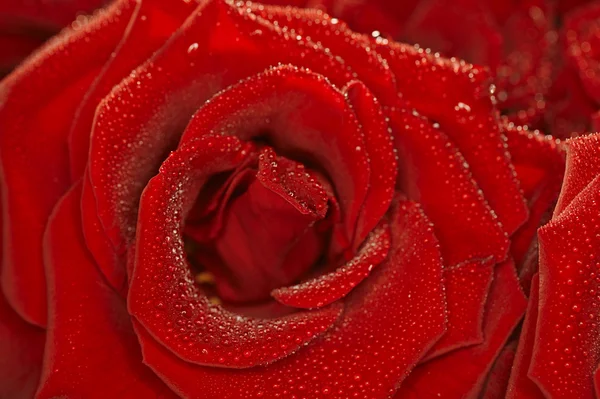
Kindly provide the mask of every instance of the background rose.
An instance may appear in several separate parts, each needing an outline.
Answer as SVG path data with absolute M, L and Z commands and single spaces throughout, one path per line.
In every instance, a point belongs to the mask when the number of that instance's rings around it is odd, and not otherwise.
M 2 394 L 28 396 L 38 388 L 38 396 L 112 396 L 271 397 L 314 397 L 320 395 L 374 397 L 422 395 L 470 396 L 504 394 L 516 341 L 509 339 L 525 310 L 526 300 L 520 285 L 528 288 L 537 263 L 530 250 L 536 229 L 556 196 L 563 159 L 553 140 L 496 118 L 485 71 L 461 61 L 444 59 L 423 49 L 355 34 L 322 13 L 215 1 L 200 4 L 120 1 L 88 23 L 63 34 L 2 82 L 4 97 L 0 116 L 4 237 L 2 283 L 8 304 L 3 304 L 3 333 Z M 284 280 L 254 279 L 270 268 L 247 274 L 230 256 L 250 252 L 252 256 L 238 256 L 245 266 L 264 266 L 247 260 L 278 253 L 280 241 L 297 224 L 312 235 L 297 248 L 307 259 Z M 219 231 L 220 216 L 248 220 L 244 210 L 254 203 L 269 203 L 257 216 L 285 211 L 286 225 L 252 222 L 272 229 L 258 251 L 250 244 L 261 231 L 231 232 L 231 218 Z M 300 285 L 275 290 L 266 307 L 249 303 L 277 286 L 300 281 Z M 307 268 L 317 259 L 329 260 L 311 274 Z M 217 250 L 218 263 L 207 257 L 206 246 Z M 44 354 L 39 389 L 37 383 L 43 348 Z M 235 279 L 252 282 L 235 288 Z M 194 269 L 195 260 L 210 272 Z M 193 239 L 186 249 L 183 236 Z
M 48 39 L 56 34 L 65 26 L 72 23 L 76 24 L 81 23 L 85 16 L 107 2 L 102 0 L 36 1 L 7 0 L 0 3 L 0 78 L 8 73 L 35 49 Z M 81 15 L 79 21 L 73 21 L 77 15 Z
M 597 69 L 598 56 L 595 51 L 598 32 L 598 3 L 594 1 L 547 1 L 543 0 L 482 2 L 474 0 L 448 1 L 444 0 L 414 0 L 401 2 L 340 0 L 310 0 L 308 5 L 325 9 L 333 15 L 344 20 L 355 30 L 368 33 L 372 32 L 422 46 L 449 56 L 456 56 L 477 64 L 489 66 L 494 74 L 499 108 L 515 122 L 550 132 L 556 137 L 568 137 L 597 129 L 596 121 L 598 108 Z

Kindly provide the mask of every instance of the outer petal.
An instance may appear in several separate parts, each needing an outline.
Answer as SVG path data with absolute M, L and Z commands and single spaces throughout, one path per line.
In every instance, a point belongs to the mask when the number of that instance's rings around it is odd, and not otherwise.
M 521 290 L 514 268 L 514 264 L 509 260 L 496 267 L 494 280 L 486 307 L 484 326 L 485 343 L 479 345 L 462 349 L 425 363 L 416 368 L 402 385 L 395 397 L 399 399 L 431 397 L 456 398 L 477 398 L 480 394 L 487 375 L 505 343 L 523 315 L 527 303 L 524 295 Z
M 485 307 L 489 289 L 492 283 L 495 263 L 491 257 L 485 260 L 475 260 L 456 266 L 444 269 L 444 274 L 447 308 L 447 315 L 448 321 L 446 334 L 440 339 L 423 360 L 423 362 L 458 348 L 484 342 L 483 328 Z
M 53 40 L 25 64 L 2 82 L 0 88 L 0 136 L 1 174 L 5 231 L 2 278 L 3 289 L 8 300 L 22 317 L 35 324 L 44 325 L 46 318 L 46 291 L 42 257 L 41 242 L 46 221 L 55 203 L 70 185 L 66 147 L 67 132 L 76 109 L 89 85 L 97 75 L 120 39 L 133 11 L 133 1 L 124 0 L 117 3 L 82 27 L 68 31 Z
M 539 311 L 533 355 L 529 375 L 538 385 L 545 395 L 555 398 L 595 398 L 593 376 L 600 360 L 600 327 L 597 321 L 600 302 L 600 285 L 598 255 L 600 244 L 600 176 L 597 176 L 560 214 L 539 230 L 538 234 L 540 246 L 540 276 Z
M 44 359 L 44 368 L 37 398 L 71 397 L 102 398 L 112 397 L 127 398 L 151 397 L 169 398 L 175 396 L 151 371 L 142 364 L 139 349 L 124 302 L 105 282 L 86 249 L 81 230 L 80 204 L 81 188 L 79 183 L 60 201 L 51 217 L 44 238 L 44 252 L 49 284 L 49 316 L 47 344 Z
M 27 323 L 19 317 L 5 300 L 4 295 L 0 292 L 0 354 L 0 398 L 32 398 L 38 385 L 41 369 L 41 365 L 46 332 Z
M 362 128 L 365 136 L 365 146 L 369 160 L 370 172 L 370 179 L 368 193 L 362 205 L 361 215 L 357 224 L 355 236 L 355 246 L 359 245 L 370 231 L 374 228 L 388 209 L 394 194 L 394 187 L 397 176 L 397 168 L 396 155 L 394 151 L 391 129 L 383 115 L 377 100 L 362 82 L 352 82 L 345 91 Z
M 195 1 L 176 0 L 166 3 L 159 0 L 138 0 L 135 10 L 124 34 L 113 54 L 93 83 L 83 99 L 78 109 L 70 131 L 69 143 L 71 174 L 74 181 L 80 180 L 87 162 L 93 120 L 97 106 L 123 78 L 127 77 L 131 71 L 144 62 L 168 40 L 197 6 Z
M 498 262 L 505 258 L 508 247 L 508 239 L 472 177 L 470 169 L 458 149 L 452 145 L 448 137 L 439 127 L 416 113 L 411 113 L 403 109 L 392 109 L 389 113 L 391 126 L 395 134 L 395 143 L 398 153 L 400 189 L 412 200 L 420 202 L 434 224 L 436 235 L 439 239 L 444 260 L 449 267 L 474 259 L 484 259 L 492 255 Z
M 531 362 L 536 332 L 536 325 L 538 317 L 539 295 L 539 275 L 535 274 L 532 280 L 527 310 L 520 335 L 519 342 L 515 356 L 515 360 L 511 374 L 506 395 L 506 399 L 543 399 L 544 396 L 538 387 L 528 376 L 528 370 Z
M 444 131 L 456 146 L 469 164 L 471 172 L 507 233 L 511 234 L 526 220 L 527 210 L 496 117 L 490 98 L 489 81 L 483 69 L 452 59 L 448 60 L 412 46 L 378 39 L 378 50 L 387 61 L 397 78 L 397 86 L 406 101 L 420 113 L 429 119 L 439 123 Z
M 394 252 L 388 262 L 374 270 L 370 278 L 351 293 L 347 302 L 347 310 L 339 324 L 324 336 L 289 357 L 269 366 L 236 371 L 201 367 L 185 363 L 159 345 L 148 336 L 142 338 L 144 361 L 180 395 L 195 398 L 214 398 L 307 397 L 305 398 L 354 396 L 366 399 L 388 397 L 421 357 L 441 335 L 444 329 L 444 301 L 441 282 L 441 260 L 435 237 L 426 218 L 415 203 L 401 202 L 391 221 Z
M 567 158 L 564 182 L 553 215 L 555 217 L 559 216 L 591 181 L 600 174 L 600 162 L 598 162 L 600 155 L 600 134 L 595 134 L 573 140 L 567 142 Z

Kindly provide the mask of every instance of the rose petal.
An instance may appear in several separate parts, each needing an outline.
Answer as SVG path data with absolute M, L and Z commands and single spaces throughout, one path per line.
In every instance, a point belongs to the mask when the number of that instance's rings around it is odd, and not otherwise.
M 336 327 L 292 356 L 265 367 L 240 370 L 229 370 L 203 367 L 184 362 L 158 344 L 147 333 L 141 332 L 144 361 L 176 392 L 182 396 L 191 396 L 201 391 L 207 396 L 225 399 L 287 397 L 342 397 L 355 395 L 360 398 L 373 399 L 389 396 L 420 358 L 443 333 L 445 313 L 442 283 L 442 265 L 437 243 L 430 225 L 419 206 L 410 202 L 401 202 L 391 219 L 393 251 L 388 261 L 373 271 L 372 275 L 349 296 L 343 318 Z
M 523 315 L 527 304 L 526 299 L 520 288 L 513 264 L 510 260 L 496 266 L 495 274 L 486 308 L 484 320 L 484 331 L 485 340 L 482 344 L 458 350 L 418 366 L 402 385 L 395 398 L 414 398 L 433 397 L 456 398 L 478 398 L 488 373 L 499 353 Z
M 70 162 L 72 179 L 76 181 L 81 178 L 87 162 L 90 139 L 90 134 L 96 109 L 98 105 L 122 79 L 128 76 L 130 72 L 145 61 L 168 40 L 197 6 L 197 2 L 177 1 L 166 3 L 160 0 L 139 0 L 128 26 L 115 50 L 110 60 L 106 63 L 81 102 L 70 130 L 69 136 Z
M 38 325 L 44 325 L 46 320 L 46 291 L 42 257 L 41 242 L 46 220 L 56 202 L 70 185 L 66 148 L 66 136 L 76 108 L 91 83 L 109 57 L 122 35 L 133 9 L 132 2 L 121 0 L 80 28 L 68 30 L 50 42 L 25 64 L 2 82 L 4 100 L 0 109 L 0 148 L 3 191 L 3 206 L 5 229 L 2 286 L 7 299 L 19 314 L 28 321 Z
M 546 395 L 556 397 L 594 398 L 593 376 L 600 359 L 600 328 L 597 321 L 600 302 L 600 282 L 597 257 L 600 244 L 600 221 L 598 217 L 600 200 L 600 176 L 598 176 L 558 215 L 538 231 L 540 250 L 540 303 L 535 342 L 529 375 Z M 567 173 L 577 173 L 567 165 Z M 584 139 L 582 143 L 591 143 Z
M 341 304 L 314 311 L 296 313 L 279 319 L 252 319 L 233 314 L 210 302 L 206 296 L 195 286 L 191 271 L 185 259 L 181 231 L 185 217 L 202 184 L 213 174 L 234 169 L 248 150 L 249 145 L 244 145 L 234 136 L 203 136 L 173 153 L 161 168 L 161 173 L 151 180 L 144 192 L 139 212 L 135 265 L 130 287 L 128 302 L 130 312 L 155 338 L 181 358 L 192 363 L 222 367 L 244 368 L 272 362 L 292 353 L 330 328 L 340 314 L 342 308 Z
M 357 224 L 354 243 L 357 247 L 369 233 L 378 223 L 388 209 L 394 194 L 394 187 L 397 176 L 397 165 L 391 131 L 383 115 L 378 102 L 363 82 L 352 81 L 347 87 L 345 91 L 356 115 L 364 131 L 366 151 L 369 159 L 370 175 L 369 188 Z
M 227 208 L 230 201 L 236 192 L 249 184 L 256 175 L 256 170 L 250 169 L 251 165 L 256 164 L 258 155 L 251 154 L 231 173 L 227 180 L 217 192 L 206 203 L 203 193 L 199 195 L 186 221 L 185 230 L 185 234 L 198 242 L 203 242 L 216 238 L 223 227 Z
M 532 280 L 528 306 L 520 336 L 514 363 L 510 378 L 506 395 L 506 399 L 542 399 L 545 397 L 538 387 L 528 376 L 528 370 L 531 362 L 534 345 L 534 341 L 536 334 L 536 324 L 538 317 L 539 293 L 539 277 L 536 273 Z
M 48 288 L 49 300 L 48 336 L 40 385 L 36 398 L 73 397 L 100 398 L 113 397 L 131 398 L 142 397 L 174 397 L 167 387 L 141 363 L 139 348 L 124 302 L 104 281 L 85 248 L 85 243 L 80 230 L 81 222 L 80 209 L 81 185 L 78 184 L 62 198 L 50 218 L 44 239 L 44 252 L 49 284 Z
M 321 307 L 332 303 L 344 297 L 361 282 L 368 277 L 373 268 L 379 265 L 386 257 L 390 248 L 390 235 L 389 228 L 386 223 L 374 230 L 366 240 L 362 247 L 353 259 L 334 271 L 314 278 L 293 286 L 276 289 L 271 294 L 276 300 L 284 305 L 307 309 Z
M 597 161 L 600 154 L 600 135 L 594 134 L 573 140 L 567 142 L 567 157 L 565 175 L 561 191 L 554 212 L 553 216 L 558 217 L 593 179 L 600 174 L 600 162 Z
M 71 175 L 74 181 L 84 174 L 83 206 L 84 210 L 84 234 L 97 264 L 114 288 L 126 295 L 126 283 L 127 277 L 122 255 L 117 252 L 108 239 L 96 210 L 96 202 L 88 171 L 84 172 L 88 156 L 93 121 L 97 107 L 116 85 L 134 69 L 145 61 L 168 40 L 184 20 L 198 4 L 194 2 L 177 1 L 169 5 L 169 10 L 165 10 L 165 3 L 158 0 L 144 0 L 138 2 L 128 26 L 116 49 L 114 55 L 106 64 L 90 88 L 79 107 L 69 133 L 69 148 Z
M 390 122 L 396 136 L 395 143 L 398 153 L 399 186 L 402 191 L 411 199 L 419 202 L 433 222 L 436 235 L 439 239 L 443 258 L 448 267 L 474 259 L 484 259 L 492 255 L 497 262 L 505 258 L 508 247 L 508 238 L 492 212 L 471 175 L 470 170 L 460 152 L 452 144 L 446 135 L 427 120 L 415 113 L 411 113 L 403 109 L 389 110 Z
M 328 196 L 325 190 L 318 180 L 314 173 L 307 171 L 305 165 L 283 157 L 277 156 L 276 152 L 271 148 L 267 148 L 260 152 L 258 170 L 256 176 L 258 181 L 266 188 L 274 192 L 284 199 L 298 211 L 301 215 L 309 215 L 315 219 L 320 219 L 324 218 L 327 212 L 327 206 Z
M 349 70 L 330 54 L 316 44 L 287 35 L 278 28 L 248 12 L 247 7 L 238 7 L 227 2 L 211 0 L 202 3 L 199 8 L 176 35 L 150 59 L 119 84 L 98 108 L 91 145 L 90 174 L 100 219 L 117 253 L 122 256 L 133 239 L 137 214 L 137 201 L 144 186 L 155 173 L 165 155 L 176 146 L 182 132 L 192 114 L 212 95 L 238 81 L 279 63 L 290 63 L 328 74 L 329 78 L 341 87 L 349 80 Z
M 490 258 L 483 260 L 476 260 L 452 267 L 444 269 L 444 276 L 447 307 L 447 331 L 421 362 L 424 362 L 448 352 L 461 347 L 482 343 L 484 339 L 483 332 L 484 312 L 489 289 L 492 283 L 495 262 Z
M 406 101 L 420 113 L 429 119 L 439 123 L 444 131 L 456 146 L 469 164 L 471 172 L 506 232 L 511 235 L 527 218 L 527 211 L 503 137 L 499 130 L 489 93 L 489 84 L 485 84 L 486 77 L 483 69 L 453 59 L 449 60 L 408 45 L 380 40 L 378 50 L 388 62 L 390 67 L 397 77 L 397 86 Z
M 38 385 L 45 340 L 45 331 L 27 323 L 17 315 L 4 298 L 4 294 L 0 293 L 0 353 L 3 353 L 0 357 L 0 397 L 7 398 L 33 397 Z
M 517 342 L 513 341 L 502 349 L 501 353 L 496 360 L 490 372 L 483 391 L 482 397 L 486 399 L 506 399 L 507 387 L 516 351 Z
M 519 270 L 520 270 L 526 254 L 536 236 L 537 228 L 542 224 L 542 220 L 548 213 L 558 197 L 561 187 L 564 172 L 565 158 L 563 149 L 554 138 L 542 135 L 536 131 L 532 132 L 509 123 L 504 128 L 508 146 L 515 169 L 529 207 L 529 217 L 526 223 L 519 228 L 511 238 L 511 253 Z
M 82 219 L 82 227 L 87 246 L 94 259 L 96 265 L 103 274 L 111 286 L 124 297 L 126 297 L 127 291 L 127 274 L 128 270 L 123 266 L 123 261 L 116 253 L 114 248 L 105 233 L 97 212 L 94 193 L 89 178 L 89 174 L 85 173 L 83 178 L 85 183 L 83 183 L 81 207 Z
M 354 33 L 342 22 L 329 16 L 318 9 L 303 9 L 288 7 L 263 6 L 262 4 L 256 4 L 251 7 L 256 14 L 297 34 L 311 39 L 318 42 L 334 54 L 342 58 L 352 69 L 356 78 L 364 83 L 383 104 L 391 104 L 395 102 L 398 96 L 395 84 L 395 79 L 386 62 L 362 35 Z

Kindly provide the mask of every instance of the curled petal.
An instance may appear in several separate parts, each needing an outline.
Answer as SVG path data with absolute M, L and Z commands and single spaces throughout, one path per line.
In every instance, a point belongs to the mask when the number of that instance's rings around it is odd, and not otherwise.
M 391 395 L 417 362 L 444 331 L 445 308 L 442 284 L 442 266 L 438 245 L 430 225 L 424 214 L 416 204 L 409 202 L 400 202 L 390 221 L 393 249 L 388 261 L 376 268 L 370 277 L 349 295 L 343 317 L 330 331 L 293 355 L 265 367 L 237 370 L 220 369 L 203 367 L 184 362 L 158 344 L 146 333 L 142 332 L 142 345 L 145 362 L 173 389 L 182 396 L 191 396 L 202 391 L 206 396 L 227 399 L 295 396 L 300 397 L 341 397 L 352 395 L 367 399 L 375 399 Z
M 374 228 L 388 209 L 395 191 L 394 187 L 397 176 L 397 165 L 390 128 L 387 123 L 376 99 L 363 82 L 352 81 L 347 87 L 345 91 L 364 133 L 365 146 L 369 161 L 370 177 L 368 192 L 362 207 L 355 233 L 355 246 L 359 245 L 370 231 Z
M 386 223 L 375 229 L 365 241 L 362 247 L 353 259 L 334 271 L 309 280 L 293 286 L 280 288 L 273 291 L 271 296 L 284 305 L 307 309 L 321 307 L 334 302 L 345 296 L 360 283 L 367 278 L 372 270 L 385 259 L 390 248 L 390 235 L 389 228 Z

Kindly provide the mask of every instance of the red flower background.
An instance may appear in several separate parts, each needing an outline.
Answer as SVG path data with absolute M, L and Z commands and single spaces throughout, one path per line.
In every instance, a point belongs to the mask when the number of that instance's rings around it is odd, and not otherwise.
M 211 1 L 121 0 L 76 21 L 23 62 L 0 83 L 0 166 L 3 226 L 0 313 L 0 398 L 40 397 L 341 398 L 595 398 L 600 394 L 600 311 L 599 136 L 590 133 L 597 125 L 600 5 L 586 2 L 501 1 L 283 1 L 296 7 Z M 1 62 L 6 71 L 43 39 L 37 26 L 59 29 L 82 11 L 91 12 L 99 3 L 72 1 L 54 7 L 30 2 L 0 5 L 0 30 L 7 38 Z
M 104 0 L 5 0 L 0 3 L 0 77 L 4 76 L 34 50 L 44 43 L 48 39 L 58 33 L 64 26 L 71 25 L 76 26 L 85 22 L 86 16 L 102 5 L 109 2 Z

